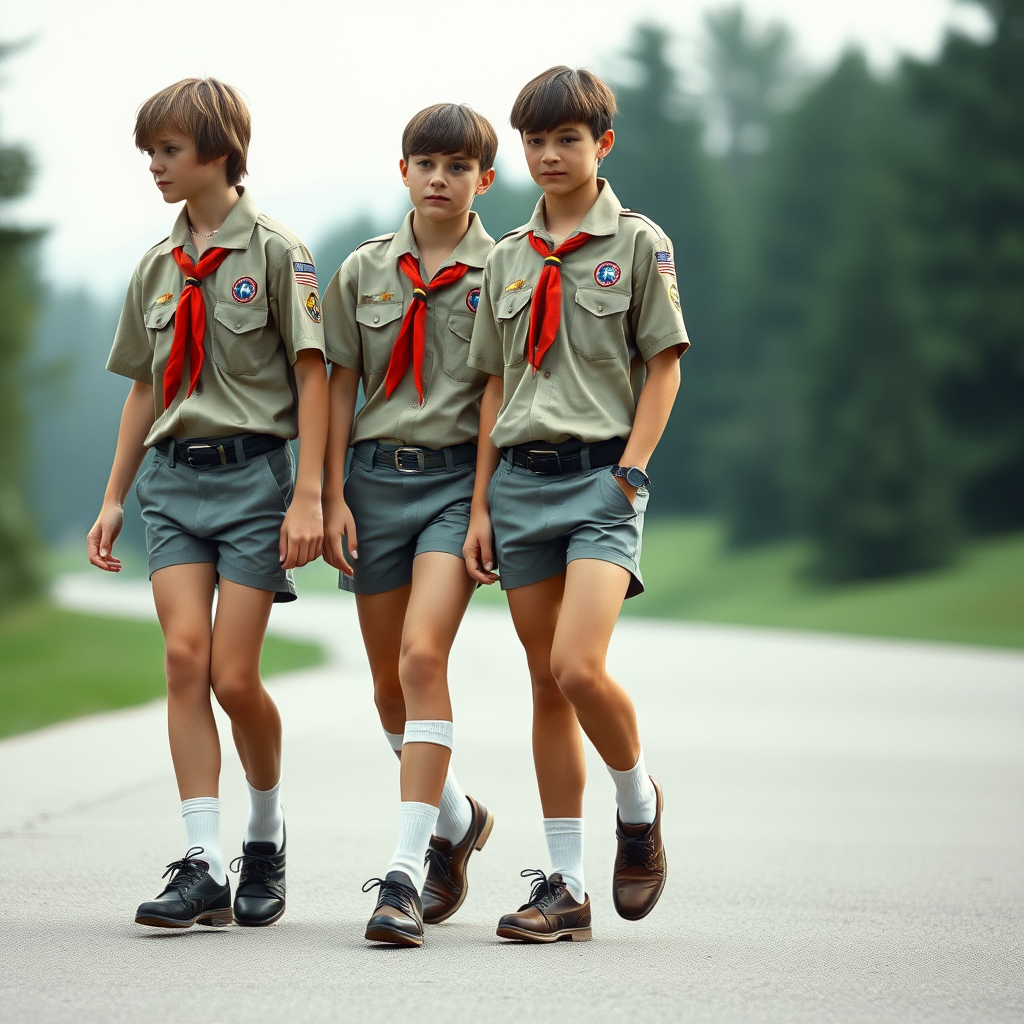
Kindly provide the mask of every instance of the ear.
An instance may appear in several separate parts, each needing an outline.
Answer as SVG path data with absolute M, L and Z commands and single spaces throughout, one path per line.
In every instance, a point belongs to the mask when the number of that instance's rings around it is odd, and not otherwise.
M 615 134 L 612 129 L 608 129 L 598 140 L 598 150 L 597 154 L 599 159 L 603 160 L 610 152 L 614 146 L 615 138 Z
M 475 191 L 475 195 L 481 195 L 485 193 L 493 183 L 495 179 L 495 172 L 493 168 L 481 175 Z
M 404 186 L 409 188 L 408 173 L 408 165 L 403 157 L 399 162 L 400 175 L 401 175 Z

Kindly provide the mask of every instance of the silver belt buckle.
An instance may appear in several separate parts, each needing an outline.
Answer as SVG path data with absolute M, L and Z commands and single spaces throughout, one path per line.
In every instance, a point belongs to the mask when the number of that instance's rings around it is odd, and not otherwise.
M 225 450 L 223 445 L 211 446 L 213 445 L 190 445 L 186 448 L 185 457 L 188 464 L 194 468 L 199 468 L 192 461 L 192 451 L 216 451 L 219 455 L 221 465 L 227 465 Z
M 394 468 L 401 473 L 416 473 L 425 471 L 425 457 L 422 449 L 411 447 L 403 447 L 395 450 L 394 455 Z M 414 455 L 416 459 L 416 464 L 415 468 L 405 468 L 402 463 L 402 457 L 403 453 L 410 453 Z

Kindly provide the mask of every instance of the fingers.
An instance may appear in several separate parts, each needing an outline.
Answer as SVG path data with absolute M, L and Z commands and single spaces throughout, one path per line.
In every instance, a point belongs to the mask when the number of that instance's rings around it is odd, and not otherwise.
M 112 556 L 113 542 L 116 538 L 117 533 L 101 522 L 97 523 L 87 536 L 87 550 L 90 563 L 104 571 L 113 572 L 119 572 L 122 566 L 120 560 Z
M 490 585 L 497 581 L 498 577 L 493 571 L 493 557 L 489 554 L 490 544 L 486 545 L 488 553 L 484 554 L 485 546 L 480 536 L 471 534 L 467 538 L 463 551 L 468 573 L 476 581 L 485 585 Z

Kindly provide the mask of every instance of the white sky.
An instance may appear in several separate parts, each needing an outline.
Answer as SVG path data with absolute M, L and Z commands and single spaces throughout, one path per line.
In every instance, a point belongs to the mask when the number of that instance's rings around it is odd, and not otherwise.
M 312 246 L 339 220 L 358 210 L 399 211 L 405 198 L 396 170 L 401 130 L 413 112 L 434 101 L 468 102 L 494 122 L 501 140 L 498 169 L 518 179 L 526 175 L 517 139 L 506 123 L 517 90 L 536 73 L 556 63 L 600 66 L 624 44 L 635 21 L 647 18 L 669 26 L 684 43 L 697 35 L 703 12 L 723 4 L 706 0 L 519 0 L 515 3 L 410 0 L 249 2 L 205 0 L 188 4 L 135 0 L 39 0 L 6 4 L 0 31 L 5 42 L 34 35 L 35 44 L 4 63 L 0 107 L 0 138 L 27 143 L 39 168 L 31 196 L 7 208 L 4 220 L 50 227 L 43 268 L 55 286 L 84 284 L 105 293 L 121 291 L 138 257 L 167 233 L 177 210 L 165 206 L 131 140 L 136 108 L 147 96 L 183 77 L 212 74 L 240 88 L 249 99 L 255 123 L 247 181 L 261 210 L 286 223 Z M 802 57 L 812 66 L 824 67 L 851 41 L 863 45 L 876 67 L 889 68 L 899 53 L 932 56 L 950 24 L 983 35 L 988 21 L 976 6 L 944 0 L 748 0 L 746 8 L 757 22 L 779 17 L 793 28 Z

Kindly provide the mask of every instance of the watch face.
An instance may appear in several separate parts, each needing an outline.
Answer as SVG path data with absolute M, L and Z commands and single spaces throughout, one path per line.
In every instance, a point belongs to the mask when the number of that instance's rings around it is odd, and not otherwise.
M 646 474 L 637 467 L 630 467 L 627 471 L 625 475 L 627 483 L 631 486 L 638 488 L 645 486 L 648 481 Z

